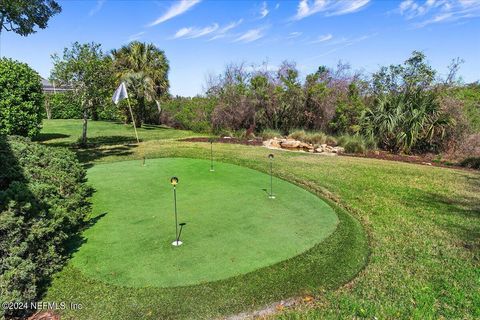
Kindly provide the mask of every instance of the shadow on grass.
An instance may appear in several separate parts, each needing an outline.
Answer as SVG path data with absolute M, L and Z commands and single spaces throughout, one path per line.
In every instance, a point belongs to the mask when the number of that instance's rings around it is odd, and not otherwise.
M 108 214 L 105 212 L 100 214 L 85 221 L 80 231 L 69 239 L 69 240 L 66 244 L 66 254 L 69 260 L 72 257 L 75 252 L 77 252 L 82 245 L 87 242 L 87 240 L 82 234 L 84 231 L 92 227 L 101 219 Z
M 87 143 L 87 148 L 98 147 L 104 145 L 112 145 L 123 144 L 136 143 L 137 141 L 135 137 L 131 136 L 123 136 L 117 135 L 115 136 L 100 136 L 96 137 L 88 138 Z
M 78 160 L 82 163 L 87 163 L 86 167 L 91 167 L 88 163 L 109 156 L 127 156 L 133 154 L 133 149 L 137 147 L 136 141 L 135 137 L 129 136 L 103 136 L 88 138 L 87 144 L 84 148 L 76 142 L 73 143 L 68 141 L 56 142 L 48 143 L 48 146 L 68 148 L 76 154 Z M 35 141 L 43 142 L 48 140 L 37 140 Z M 54 135 L 61 135 L 59 134 L 51 134 Z
M 85 164 L 86 168 L 88 168 L 92 166 L 91 162 L 105 157 L 114 156 L 127 156 L 133 154 L 133 150 L 137 147 L 137 145 L 129 144 L 123 145 L 117 145 L 109 147 L 108 146 L 104 147 L 99 146 L 99 147 L 84 148 L 72 149 L 75 153 L 77 157 L 80 162 Z
M 43 142 L 56 139 L 67 138 L 71 136 L 69 135 L 58 133 L 40 133 L 32 139 L 32 141 Z
M 432 221 L 443 229 L 458 237 L 463 242 L 463 246 L 468 249 L 480 250 L 480 223 L 471 223 L 472 219 L 479 222 L 480 216 L 480 205 L 478 198 L 471 196 L 447 195 L 436 192 L 423 192 L 417 191 L 415 199 L 411 199 L 411 203 L 415 203 L 425 210 L 433 212 L 429 217 Z M 480 192 L 480 184 L 478 179 L 471 178 L 467 180 L 473 192 Z M 425 215 L 420 218 L 425 218 Z

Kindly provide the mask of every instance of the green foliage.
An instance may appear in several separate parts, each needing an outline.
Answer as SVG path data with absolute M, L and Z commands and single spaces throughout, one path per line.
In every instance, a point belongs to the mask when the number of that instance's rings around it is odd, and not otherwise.
M 67 243 L 79 230 L 89 207 L 86 200 L 90 190 L 85 184 L 85 171 L 71 152 L 61 148 L 50 148 L 30 141 L 24 138 L 14 136 L 9 138 L 0 137 L 0 207 L 0 302 L 31 301 L 36 299 L 52 274 L 60 269 L 69 253 Z
M 264 129 L 260 134 L 260 135 L 264 141 L 265 140 L 276 138 L 274 137 L 281 138 L 282 136 L 282 135 L 280 131 L 271 129 Z
M 301 141 L 305 141 L 307 135 L 305 131 L 306 130 L 301 129 L 299 130 L 297 129 L 288 135 L 288 139 L 289 138 Z
M 330 121 L 330 126 L 334 132 L 341 133 L 355 134 L 359 133 L 361 128 L 360 123 L 361 117 L 366 108 L 364 100 L 360 95 L 359 91 L 356 84 L 353 81 L 349 86 L 349 90 L 348 95 L 346 101 L 340 101 L 335 111 L 335 115 L 331 122 Z
M 61 7 L 55 0 L 32 0 L 28 1 L 16 0 L 2 0 L 0 3 L 0 35 L 3 30 L 12 31 L 20 35 L 25 36 L 37 32 L 33 29 L 38 26 L 39 28 L 44 29 L 47 27 L 48 21 L 52 16 L 61 12 Z
M 113 62 L 116 74 L 118 80 L 126 82 L 129 93 L 134 103 L 135 120 L 138 127 L 142 124 L 146 122 L 154 113 L 159 119 L 161 111 L 160 102 L 168 95 L 169 85 L 168 77 L 169 63 L 164 52 L 158 48 L 153 44 L 149 44 L 135 41 L 124 46 L 117 50 L 112 50 Z M 126 120 L 130 118 L 129 112 L 124 108 Z
M 480 170 L 480 157 L 471 157 L 464 159 L 460 164 L 461 166 L 469 168 L 476 169 Z
M 98 107 L 104 105 L 107 97 L 111 96 L 114 86 L 112 63 L 111 59 L 102 52 L 101 45 L 94 43 L 89 43 L 81 44 L 75 41 L 70 48 L 65 48 L 62 57 L 56 54 L 52 55 L 53 62 L 54 66 L 51 74 L 51 79 L 62 85 L 70 86 L 75 97 L 75 100 L 80 102 L 84 121 L 82 136 L 82 145 L 87 144 L 87 121 L 89 117 L 98 118 Z
M 379 146 L 388 150 L 395 152 L 401 151 L 406 153 L 415 152 L 439 151 L 442 147 L 443 138 L 455 127 L 455 120 L 451 115 L 443 111 L 439 99 L 441 94 L 433 87 L 435 71 L 426 63 L 424 54 L 415 51 L 412 56 L 402 65 L 393 65 L 388 68 L 384 67 L 373 76 L 373 82 L 375 99 L 373 105 L 365 111 L 361 120 L 363 133 L 368 137 L 377 141 Z
M 287 136 L 292 139 L 298 140 L 306 143 L 310 143 L 316 145 L 325 144 L 327 143 L 331 145 L 336 145 L 336 141 L 334 137 L 329 136 L 326 134 L 322 132 L 318 131 L 306 131 L 302 129 L 300 130 L 297 129 Z
M 81 103 L 75 94 L 71 92 L 62 92 L 58 93 L 45 95 L 45 100 L 46 108 L 48 108 L 51 115 L 51 119 L 79 119 L 83 117 Z
M 337 141 L 338 145 L 344 148 L 346 153 L 364 153 L 367 149 L 367 144 L 365 140 L 362 136 L 358 135 L 351 135 L 345 134 L 338 137 Z
M 167 124 L 172 127 L 199 132 L 211 132 L 211 115 L 216 103 L 214 98 L 197 97 L 191 98 L 187 98 L 175 97 L 177 98 L 170 99 L 162 103 L 162 110 L 161 119 L 162 123 Z
M 19 135 L 32 137 L 40 132 L 43 108 L 43 97 L 41 79 L 37 72 L 30 68 L 27 64 L 4 58 L 0 60 L 0 134 Z
M 475 132 L 480 132 L 480 83 L 472 83 L 472 84 L 461 87 L 454 88 L 449 94 L 463 102 L 464 106 L 464 113 L 471 128 Z

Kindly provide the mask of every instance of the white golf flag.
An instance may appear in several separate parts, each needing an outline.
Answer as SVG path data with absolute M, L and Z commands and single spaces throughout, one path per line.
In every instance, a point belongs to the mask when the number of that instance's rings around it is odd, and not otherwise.
M 122 82 L 116 90 L 113 95 L 112 99 L 115 104 L 126 98 L 128 98 L 128 94 L 126 88 L 126 86 L 124 82 Z

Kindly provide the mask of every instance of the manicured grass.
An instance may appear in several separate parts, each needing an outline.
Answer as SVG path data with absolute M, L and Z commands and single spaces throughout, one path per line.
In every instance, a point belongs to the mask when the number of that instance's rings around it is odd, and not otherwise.
M 133 126 L 124 124 L 119 122 L 99 121 L 88 121 L 88 128 L 87 132 L 88 142 L 95 145 L 109 144 L 136 143 L 136 140 Z M 44 120 L 41 134 L 34 139 L 48 144 L 61 145 L 67 146 L 77 142 L 82 133 L 83 120 L 77 119 L 55 119 L 51 120 Z M 167 127 L 152 125 L 145 125 L 138 129 L 139 140 L 143 141 L 165 139 L 177 139 L 195 136 L 203 136 L 203 134 L 196 133 L 186 130 L 175 130 Z
M 210 161 L 179 158 L 161 159 L 150 159 L 147 166 L 142 166 L 139 161 L 128 161 L 97 165 L 88 171 L 88 180 L 96 190 L 93 199 L 93 218 L 98 221 L 84 233 L 85 241 L 72 260 L 72 265 L 89 277 L 118 285 L 137 287 L 170 287 L 190 285 L 223 279 L 250 272 L 282 261 L 304 252 L 323 240 L 335 230 L 338 220 L 334 210 L 316 196 L 301 188 L 277 178 L 273 180 L 275 199 L 268 198 L 270 177 L 257 171 L 229 164 L 215 163 L 215 172 L 210 172 Z M 180 180 L 177 190 L 179 221 L 187 223 L 182 233 L 183 246 L 176 248 L 170 244 L 175 238 L 175 225 L 172 187 L 169 181 L 174 174 Z
M 276 176 L 297 184 L 335 203 L 339 221 L 336 231 L 323 242 L 299 256 L 252 273 L 202 285 L 173 288 L 129 288 L 113 286 L 84 276 L 70 265 L 57 275 L 43 300 L 84 302 L 83 310 L 63 312 L 67 318 L 83 319 L 178 318 L 207 318 L 260 308 L 265 304 L 283 298 L 305 294 L 314 294 L 314 301 L 277 315 L 286 319 L 336 319 L 340 318 L 419 319 L 480 319 L 480 174 L 476 172 L 433 167 L 363 158 L 332 157 L 282 152 L 275 152 Z M 84 159 L 92 164 L 122 160 L 141 159 L 144 154 L 149 159 L 161 157 L 188 157 L 209 159 L 209 145 L 205 143 L 191 143 L 171 141 L 149 141 L 124 153 L 121 146 L 104 146 L 88 151 L 96 155 Z M 263 148 L 234 145 L 214 144 L 217 161 L 227 162 L 263 171 L 268 169 L 267 153 L 272 152 Z M 368 233 L 370 255 L 365 269 L 367 248 L 360 224 L 350 216 L 357 218 Z M 349 214 L 339 208 L 346 208 Z

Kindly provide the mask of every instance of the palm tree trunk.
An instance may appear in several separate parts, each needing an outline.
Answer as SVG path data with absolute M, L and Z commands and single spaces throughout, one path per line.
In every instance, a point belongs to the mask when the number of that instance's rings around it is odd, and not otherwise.
M 158 114 L 158 124 L 162 124 L 161 123 L 162 110 L 160 102 L 157 100 L 155 100 L 156 106 L 157 104 Z

